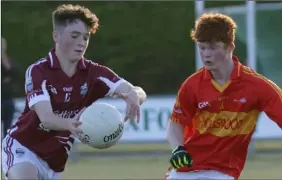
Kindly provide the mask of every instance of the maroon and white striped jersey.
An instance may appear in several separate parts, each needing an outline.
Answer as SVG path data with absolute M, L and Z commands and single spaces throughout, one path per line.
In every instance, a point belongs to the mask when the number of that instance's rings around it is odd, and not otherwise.
M 28 67 L 25 76 L 26 105 L 24 111 L 15 124 L 11 128 L 9 132 L 10 136 L 32 151 L 48 163 L 50 168 L 57 172 L 63 171 L 68 157 L 68 154 L 74 141 L 74 138 L 69 131 L 55 131 L 44 128 L 36 113 L 32 108 L 35 104 L 41 101 L 49 101 L 51 102 L 54 114 L 58 115 L 64 118 L 69 118 L 73 117 L 83 108 L 91 104 L 100 98 L 113 95 L 116 87 L 126 81 L 113 72 L 113 71 L 106 67 L 85 59 L 81 59 L 78 64 L 77 71 L 72 77 L 69 77 L 61 70 L 59 62 L 55 54 L 55 48 L 49 52 L 47 57 L 41 59 Z

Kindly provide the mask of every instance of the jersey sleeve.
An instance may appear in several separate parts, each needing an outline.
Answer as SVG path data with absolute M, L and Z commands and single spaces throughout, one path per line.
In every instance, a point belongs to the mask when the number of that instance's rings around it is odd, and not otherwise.
M 267 79 L 265 79 L 263 85 L 260 89 L 261 89 L 260 96 L 260 104 L 259 102 L 260 111 L 261 111 L 265 112 L 268 117 L 278 124 L 278 125 L 282 130 L 282 90 L 273 82 Z
M 195 115 L 197 106 L 196 105 L 196 96 L 194 91 L 189 82 L 190 81 L 185 81 L 181 86 L 178 92 L 176 99 L 171 116 L 171 121 L 181 124 L 190 128 L 193 128 L 193 119 Z
M 117 75 L 116 73 L 109 68 L 105 66 L 101 66 L 100 64 L 99 69 L 98 79 L 99 85 L 99 89 L 100 87 L 104 95 L 105 96 L 113 96 L 114 93 L 116 88 L 121 84 L 127 81 Z
M 44 80 L 44 78 L 43 74 L 39 68 L 33 65 L 32 65 L 26 70 L 25 77 L 25 91 L 28 104 L 29 108 L 32 108 L 37 103 L 41 101 L 50 101 L 50 97 L 47 90 L 46 85 L 46 80 Z

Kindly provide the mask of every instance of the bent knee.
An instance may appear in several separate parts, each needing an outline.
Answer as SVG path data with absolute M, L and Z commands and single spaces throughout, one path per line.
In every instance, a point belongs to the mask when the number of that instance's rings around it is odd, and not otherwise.
M 10 167 L 7 173 L 8 180 L 9 179 L 38 179 L 38 171 L 36 167 L 36 166 L 29 162 L 23 162 L 15 164 L 11 167 Z

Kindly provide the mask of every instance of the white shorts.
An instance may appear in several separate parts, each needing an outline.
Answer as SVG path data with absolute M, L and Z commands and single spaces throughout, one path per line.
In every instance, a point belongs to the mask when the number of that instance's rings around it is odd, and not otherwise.
M 235 178 L 226 174 L 222 173 L 218 171 L 212 170 L 190 171 L 192 172 L 176 172 L 175 170 L 170 170 L 165 178 L 165 180 L 202 180 L 234 180 Z
M 37 168 L 38 172 L 38 178 L 40 179 L 53 180 L 58 180 L 61 173 L 55 172 L 51 169 L 49 167 L 47 163 L 30 150 L 24 146 L 20 144 L 17 140 L 7 135 L 2 142 L 2 165 L 3 173 L 6 175 L 10 167 L 18 163 L 26 162 L 30 162 L 31 163 Z

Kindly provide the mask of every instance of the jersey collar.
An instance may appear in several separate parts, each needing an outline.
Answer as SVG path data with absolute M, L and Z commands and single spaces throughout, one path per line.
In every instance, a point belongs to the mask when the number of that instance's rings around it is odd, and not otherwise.
M 240 77 L 241 73 L 242 64 L 239 62 L 238 58 L 234 55 L 233 54 L 232 59 L 234 63 L 234 68 L 231 74 L 230 80 L 231 79 L 235 79 Z M 205 80 L 209 80 L 212 79 L 211 73 L 204 67 L 204 78 Z
M 52 48 L 48 54 L 47 61 L 48 59 L 49 65 L 50 67 L 55 69 L 59 69 L 60 68 L 60 64 L 58 59 L 55 53 L 55 48 L 53 48 L 53 50 Z M 81 60 L 80 58 L 78 65 L 79 69 L 83 69 L 82 70 L 87 68 L 85 63 L 85 59 L 83 57 Z

